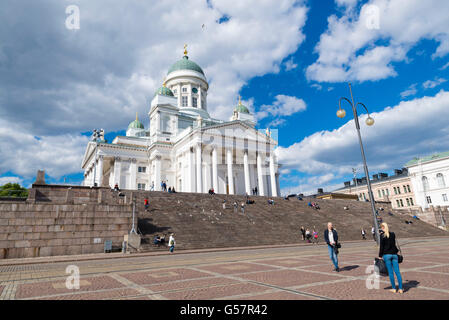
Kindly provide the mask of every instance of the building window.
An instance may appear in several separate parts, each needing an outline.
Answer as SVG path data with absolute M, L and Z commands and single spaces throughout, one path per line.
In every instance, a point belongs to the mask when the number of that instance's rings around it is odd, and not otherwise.
M 186 96 L 182 96 L 182 105 L 183 107 L 187 107 L 188 105 L 188 97 Z
M 397 190 L 398 194 L 401 194 L 401 191 L 399 186 L 398 185 Z
M 426 176 L 423 176 L 422 178 L 423 190 L 425 191 L 429 189 L 429 185 L 428 180 Z
M 399 200 L 396 200 L 397 206 L 397 207 L 401 207 L 400 206 Z
M 408 186 L 407 184 L 407 189 L 410 194 L 411 191 L 409 184 Z
M 386 190 L 382 189 L 382 196 L 385 196 L 385 191 Z
M 186 93 L 187 91 L 187 87 L 183 87 L 182 90 L 183 93 Z
M 146 173 L 146 167 L 138 167 L 138 172 L 141 173 Z
M 145 186 L 147 186 L 143 183 L 138 183 L 138 190 L 145 190 Z
M 393 186 L 394 194 L 397 195 L 397 191 L 395 186 L 394 188 Z
M 442 194 L 443 201 L 446 202 L 448 201 L 447 194 Z
M 177 89 L 174 89 L 173 92 L 176 96 L 177 93 Z
M 407 205 L 408 206 L 410 206 L 410 202 L 409 198 L 406 199 Z
M 197 98 L 193 97 L 192 100 L 192 106 L 196 108 L 197 106 Z
M 428 204 L 431 204 L 432 203 L 431 198 L 430 196 L 426 196 L 426 200 Z
M 401 207 L 404 207 L 403 200 L 401 198 L 400 201 Z
M 389 189 L 386 189 L 386 195 L 389 196 Z
M 382 191 L 378 190 L 378 195 L 380 199 L 381 197 L 381 192 Z
M 407 189 L 405 185 L 403 187 L 404 193 L 407 193 Z
M 445 187 L 445 182 L 443 174 L 439 173 L 438 173 L 436 177 L 437 177 L 438 186 L 441 187 Z
M 413 198 L 410 198 L 411 207 L 412 206 L 414 205 Z

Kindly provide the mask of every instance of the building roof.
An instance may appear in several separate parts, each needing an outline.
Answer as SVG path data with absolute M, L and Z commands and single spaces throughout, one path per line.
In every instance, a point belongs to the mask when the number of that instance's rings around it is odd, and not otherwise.
M 194 62 L 190 60 L 189 60 L 188 56 L 184 55 L 182 59 L 173 64 L 169 69 L 167 73 L 168 74 L 175 71 L 180 70 L 192 70 L 200 73 L 204 76 L 204 73 L 200 66 Z
M 416 157 L 411 160 L 404 165 L 407 167 L 415 165 L 416 165 L 420 162 L 423 163 L 440 159 L 444 158 L 449 157 L 449 151 L 445 152 L 437 153 L 436 154 L 430 155 L 423 157 L 420 158 Z
M 374 179 L 370 179 L 371 186 L 378 183 L 381 183 L 394 180 L 403 178 L 408 177 L 408 171 L 404 171 L 404 172 L 386 177 L 379 177 L 378 181 Z M 340 191 L 356 187 L 355 183 L 350 185 L 351 186 L 346 186 L 335 190 L 332 192 Z M 366 180 L 362 182 L 357 182 L 357 187 L 366 186 L 367 184 Z

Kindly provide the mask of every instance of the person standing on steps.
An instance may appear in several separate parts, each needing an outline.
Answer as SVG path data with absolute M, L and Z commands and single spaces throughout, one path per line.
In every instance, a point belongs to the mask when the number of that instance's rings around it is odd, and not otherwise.
M 389 232 L 389 228 L 387 223 L 382 223 L 381 228 L 383 232 L 380 240 L 379 257 L 384 260 L 387 268 L 392 288 L 390 291 L 396 294 L 396 289 L 394 273 L 398 281 L 398 286 L 399 288 L 398 293 L 403 293 L 402 279 L 399 267 L 398 254 L 399 250 L 396 246 L 396 238 L 394 232 Z
M 305 236 L 306 234 L 307 243 L 311 243 L 310 239 L 311 237 L 310 230 L 308 229 L 306 229 Z
M 373 240 L 377 242 L 376 239 L 375 230 L 374 225 L 371 230 L 373 238 Z
M 145 211 L 148 211 L 149 205 L 148 199 L 146 198 L 144 199 Z
M 234 213 L 238 213 L 237 212 L 238 205 L 236 201 L 234 201 L 233 205 L 234 209 Z
M 365 240 L 366 240 L 366 233 L 363 227 L 362 227 L 361 231 L 362 239 Z
M 174 249 L 176 244 L 174 236 L 174 234 L 173 232 L 170 236 L 169 241 L 169 252 L 172 253 L 174 252 Z
M 324 239 L 328 246 L 328 250 L 330 258 L 334 266 L 334 271 L 339 272 L 340 270 L 338 266 L 338 259 L 337 255 L 338 249 L 337 243 L 338 245 L 338 235 L 337 231 L 333 228 L 332 222 L 328 222 L 327 228 L 324 232 Z
M 302 237 L 303 242 L 305 239 L 305 229 L 302 225 L 300 230 Z
M 315 228 L 315 226 L 312 233 L 313 237 L 313 240 L 315 244 L 318 244 L 318 233 Z

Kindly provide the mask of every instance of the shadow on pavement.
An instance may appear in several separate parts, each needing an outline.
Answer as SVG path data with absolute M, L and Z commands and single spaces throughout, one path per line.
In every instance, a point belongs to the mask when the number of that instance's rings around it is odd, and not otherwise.
M 347 266 L 340 268 L 340 271 L 349 271 L 355 269 L 359 267 L 359 265 L 350 265 L 352 266 Z

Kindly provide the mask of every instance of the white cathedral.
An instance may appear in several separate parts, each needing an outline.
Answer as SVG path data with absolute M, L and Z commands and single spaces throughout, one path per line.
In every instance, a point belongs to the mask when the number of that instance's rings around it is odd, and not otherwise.
M 169 70 L 163 85 L 155 92 L 148 115 L 151 123 L 146 131 L 136 114 L 136 120 L 130 123 L 125 136 L 118 136 L 110 143 L 104 142 L 104 137 L 88 143 L 82 163 L 84 174 L 83 186 L 108 186 L 112 188 L 116 185 L 121 189 L 160 191 L 162 181 L 169 187 L 174 187 L 177 192 L 191 192 L 206 193 L 211 189 L 220 194 L 229 194 L 252 195 L 256 188 L 259 195 L 276 196 L 280 195 L 279 178 L 279 168 L 274 151 L 277 143 L 272 137 L 270 130 L 262 131 L 255 129 L 256 119 L 240 101 L 233 111 L 229 122 L 211 118 L 207 110 L 207 93 L 209 85 L 201 67 L 189 59 L 185 50 L 182 59 L 173 64 Z

